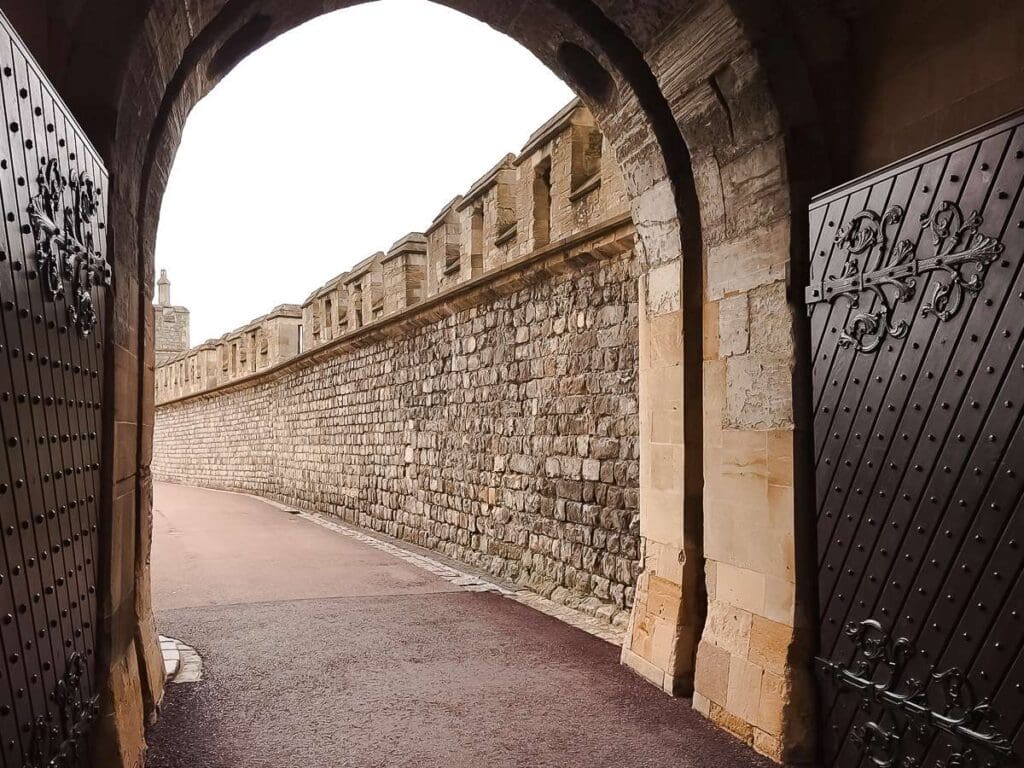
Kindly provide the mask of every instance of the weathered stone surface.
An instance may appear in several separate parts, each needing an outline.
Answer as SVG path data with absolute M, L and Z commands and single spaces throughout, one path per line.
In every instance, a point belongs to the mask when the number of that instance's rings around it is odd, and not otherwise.
M 726 411 L 722 426 L 737 429 L 773 430 L 790 428 L 793 422 L 792 381 L 792 365 L 791 358 L 750 354 L 728 358 L 726 377 Z
M 794 636 L 794 629 L 790 626 L 766 619 L 760 616 L 754 616 L 751 628 L 749 659 L 775 675 L 784 675 L 787 670 L 787 661 Z
M 749 291 L 759 286 L 786 279 L 787 271 L 790 233 L 785 219 L 776 222 L 736 239 L 726 241 L 709 249 L 707 263 L 707 295 L 710 300 L 720 299 L 729 294 Z
M 694 684 L 696 689 L 705 697 L 715 704 L 724 706 L 728 696 L 730 660 L 732 657 L 729 651 L 702 641 L 698 647 L 695 679 Z
M 756 723 L 759 712 L 760 698 L 763 669 L 759 666 L 738 656 L 732 656 L 730 664 L 727 707 L 729 711 L 747 723 Z
M 792 310 L 787 301 L 785 282 L 779 281 L 756 288 L 749 293 L 749 346 L 751 353 L 785 355 L 790 354 L 793 347 L 793 329 Z
M 747 352 L 750 338 L 750 320 L 748 294 L 739 295 L 723 299 L 718 304 L 719 332 L 718 343 L 719 347 L 718 352 L 722 357 L 742 354 Z M 760 323 L 760 317 L 756 318 Z
M 631 605 L 639 569 L 638 504 L 639 466 L 637 266 L 631 251 L 575 272 L 567 272 L 430 322 L 405 335 L 394 335 L 353 348 L 328 349 L 313 363 L 157 407 L 153 472 L 158 479 L 248 491 L 327 514 L 436 550 L 548 594 L 560 587 L 567 602 L 590 598 L 622 608 Z

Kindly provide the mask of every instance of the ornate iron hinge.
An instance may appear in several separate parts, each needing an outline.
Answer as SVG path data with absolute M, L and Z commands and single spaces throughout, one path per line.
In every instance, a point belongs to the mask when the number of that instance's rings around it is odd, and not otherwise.
M 976 211 L 965 217 L 957 203 L 948 200 L 941 203 L 931 216 L 922 216 L 922 229 L 930 229 L 933 254 L 927 257 L 917 257 L 915 242 L 905 237 L 890 246 L 888 231 L 903 222 L 904 209 L 895 204 L 881 214 L 867 208 L 853 216 L 838 232 L 834 241 L 839 250 L 847 252 L 841 274 L 824 277 L 807 288 L 805 301 L 810 307 L 820 302 L 832 302 L 841 297 L 849 301 L 852 309 L 859 309 L 865 294 L 875 298 L 877 305 L 873 311 L 857 312 L 849 320 L 840 337 L 839 345 L 863 352 L 875 352 L 887 337 L 903 338 L 911 327 L 907 319 L 894 320 L 897 307 L 915 295 L 918 276 L 936 272 L 941 273 L 921 311 L 922 316 L 935 316 L 941 321 L 948 321 L 959 311 L 968 293 L 977 293 L 982 289 L 989 266 L 1004 249 L 1003 242 L 979 231 L 984 219 Z
M 866 759 L 877 768 L 916 768 L 921 764 L 917 758 L 907 753 L 908 742 L 913 739 L 924 741 L 940 732 L 950 736 L 958 749 L 934 768 L 999 768 L 1012 754 L 1012 743 L 995 725 L 999 717 L 986 699 L 977 700 L 963 671 L 955 667 L 940 671 L 931 668 L 925 679 L 904 679 L 906 664 L 916 653 L 908 638 L 893 639 L 876 620 L 849 623 L 843 631 L 854 642 L 855 656 L 849 665 L 818 657 L 817 662 L 839 687 L 859 693 L 866 707 L 872 704 L 880 705 L 883 716 L 856 727 L 851 734 L 852 741 L 862 745 Z M 886 669 L 885 680 L 874 679 L 879 667 Z
M 49 300 L 65 299 L 69 322 L 84 336 L 89 335 L 98 321 L 92 293 L 94 286 L 110 286 L 111 270 L 109 263 L 96 249 L 92 233 L 88 227 L 97 212 L 100 191 L 89 176 L 83 172 L 69 182 L 62 174 L 57 159 L 42 159 L 37 180 L 39 190 L 27 207 L 36 249 L 35 260 L 45 297 Z M 64 206 L 64 196 L 67 189 L 71 190 L 72 204 Z M 64 285 L 69 282 L 69 293 Z
M 81 765 L 85 756 L 87 735 L 99 714 L 98 697 L 87 699 L 82 697 L 81 684 L 86 672 L 86 663 L 81 654 L 74 653 L 67 660 L 64 675 L 58 682 L 52 698 L 59 709 L 56 719 L 40 716 L 33 724 L 29 749 L 29 759 L 23 768 L 76 768 Z

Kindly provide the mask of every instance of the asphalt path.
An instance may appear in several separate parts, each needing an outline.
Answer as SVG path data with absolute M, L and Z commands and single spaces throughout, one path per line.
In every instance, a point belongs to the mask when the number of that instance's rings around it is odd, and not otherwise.
M 246 496 L 158 483 L 155 492 L 153 566 L 154 603 L 160 632 L 192 645 L 204 659 L 201 682 L 168 686 L 159 722 L 150 730 L 148 768 L 585 768 L 740 768 L 770 765 L 691 710 L 689 700 L 670 698 L 619 664 L 617 647 L 497 594 L 466 591 L 387 553 Z

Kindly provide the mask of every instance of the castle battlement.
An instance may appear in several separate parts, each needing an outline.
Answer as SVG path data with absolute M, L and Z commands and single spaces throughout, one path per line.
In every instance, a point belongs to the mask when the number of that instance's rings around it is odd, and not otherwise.
M 533 133 L 518 154 L 508 153 L 463 192 L 445 204 L 424 232 L 408 232 L 386 250 L 373 253 L 312 291 L 301 306 L 285 304 L 239 328 L 188 350 L 186 309 L 185 345 L 165 350 L 158 344 L 155 400 L 159 403 L 207 390 L 274 366 L 449 291 L 541 251 L 550 250 L 628 212 L 628 196 L 611 150 L 587 108 L 575 98 Z M 167 335 L 158 316 L 156 326 L 159 339 Z

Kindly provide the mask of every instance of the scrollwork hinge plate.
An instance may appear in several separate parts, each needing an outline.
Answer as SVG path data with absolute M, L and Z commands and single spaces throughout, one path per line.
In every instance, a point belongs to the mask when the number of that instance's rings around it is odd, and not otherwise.
M 65 299 L 68 321 L 84 336 L 89 336 L 98 321 L 93 296 L 93 287 L 110 285 L 112 275 L 110 265 L 97 249 L 89 226 L 98 211 L 100 191 L 89 176 L 83 172 L 69 182 L 62 174 L 57 159 L 40 160 L 40 171 L 37 178 L 38 192 L 30 201 L 27 211 L 35 244 L 35 261 L 45 298 L 51 301 Z M 64 205 L 65 192 L 71 189 L 72 205 Z
M 869 619 L 848 624 L 843 631 L 853 642 L 855 653 L 849 664 L 820 658 L 816 660 L 821 669 L 841 688 L 858 694 L 865 706 L 878 705 L 882 715 L 853 729 L 851 739 L 862 746 L 866 761 L 878 768 L 916 768 L 921 762 L 906 751 L 910 740 L 923 741 L 939 733 L 947 734 L 956 746 L 956 751 L 934 768 L 999 768 L 1013 755 L 1011 740 L 996 727 L 999 716 L 986 699 L 977 699 L 964 672 L 955 666 L 938 672 L 933 667 L 923 681 L 905 676 L 907 664 L 916 652 L 908 638 L 893 638 L 878 621 Z M 875 679 L 880 668 L 886 669 L 883 680 Z
M 905 216 L 902 206 L 894 205 L 881 214 L 867 208 L 853 216 L 839 231 L 834 240 L 836 247 L 847 254 L 839 276 L 831 275 L 809 286 L 806 292 L 806 303 L 810 306 L 843 298 L 857 311 L 867 299 L 875 299 L 871 310 L 854 312 L 841 333 L 839 344 L 863 352 L 874 352 L 886 338 L 904 338 L 910 331 L 910 320 L 895 318 L 897 309 L 916 295 L 918 276 L 939 273 L 929 297 L 921 307 L 921 316 L 933 316 L 944 322 L 954 317 L 962 307 L 967 294 L 977 294 L 982 289 L 990 265 L 1005 248 L 1001 241 L 980 231 L 984 220 L 976 210 L 965 216 L 957 203 L 946 200 L 932 214 L 923 216 L 921 226 L 931 231 L 932 256 L 917 256 L 915 242 L 905 238 L 892 243 L 888 232 L 899 227 Z

